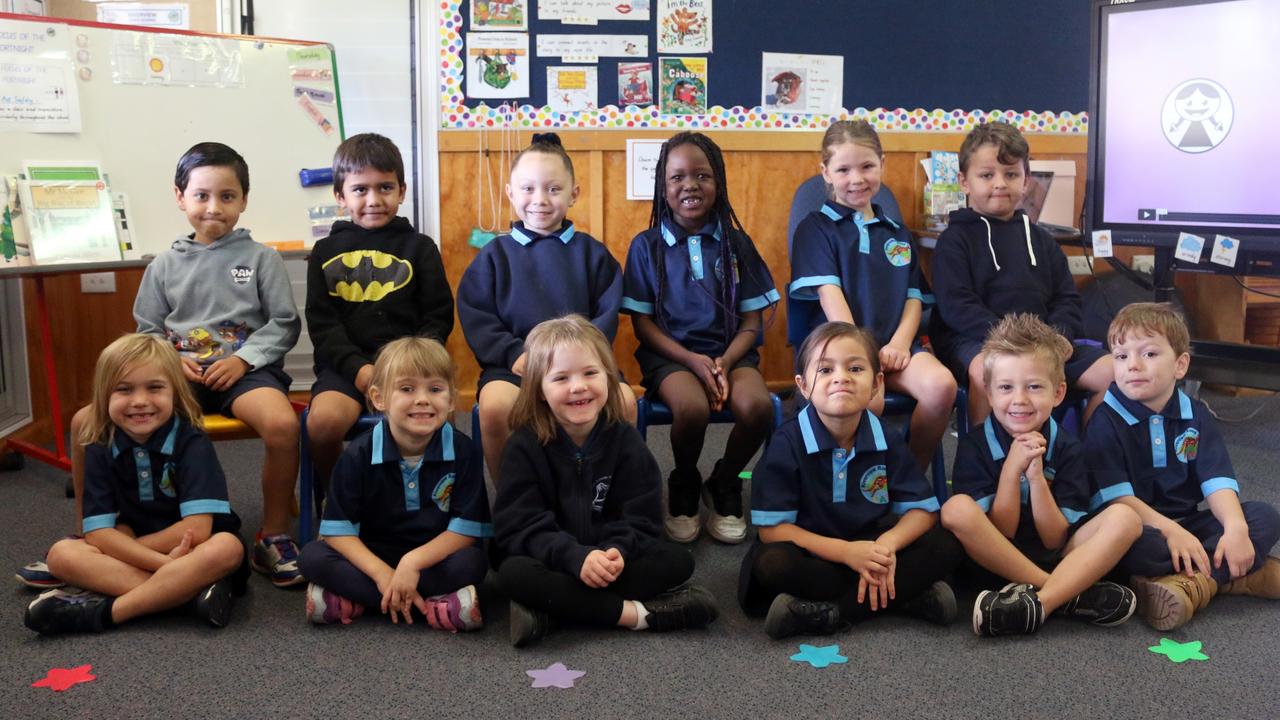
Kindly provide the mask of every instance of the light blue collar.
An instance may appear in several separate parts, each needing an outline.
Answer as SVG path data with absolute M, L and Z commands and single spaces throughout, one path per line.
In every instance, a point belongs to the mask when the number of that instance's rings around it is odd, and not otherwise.
M 527 246 L 535 240 L 541 237 L 557 237 L 566 245 L 572 240 L 575 234 L 575 227 L 573 223 L 566 221 L 566 225 L 559 232 L 545 236 L 541 236 L 530 232 L 525 229 L 522 222 L 513 223 L 510 235 L 515 241 L 523 246 Z

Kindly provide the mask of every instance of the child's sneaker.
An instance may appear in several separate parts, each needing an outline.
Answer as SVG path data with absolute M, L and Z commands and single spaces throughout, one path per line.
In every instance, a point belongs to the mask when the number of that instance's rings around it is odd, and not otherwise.
M 691 477 L 682 477 L 674 471 L 668 476 L 668 513 L 665 519 L 666 534 L 672 541 L 680 543 L 690 543 L 696 540 L 699 532 L 699 502 L 701 479 L 695 471 Z
M 229 576 L 223 578 L 204 589 L 193 599 L 192 612 L 195 616 L 216 628 L 224 627 L 229 623 L 233 604 L 232 593 L 233 579 Z
M 15 573 L 15 578 L 22 584 L 28 587 L 38 589 L 50 589 L 63 587 L 65 583 L 51 574 L 45 561 L 41 560 L 27 564 Z
M 1131 577 L 1130 584 L 1138 598 L 1138 608 L 1145 622 L 1155 629 L 1165 631 L 1175 629 L 1186 624 L 1197 610 L 1204 609 L 1217 590 L 1217 582 L 1197 571 L 1191 578 L 1182 573 L 1150 578 L 1137 576 Z
M 533 644 L 544 638 L 551 630 L 551 623 L 547 614 L 527 607 L 514 601 L 510 601 L 510 639 L 511 645 L 518 648 Z
M 1221 589 L 1221 593 L 1243 595 L 1270 599 L 1280 599 L 1280 559 L 1269 555 L 1260 569 L 1243 577 L 1231 581 Z
M 1028 584 L 1010 583 L 998 592 L 989 590 L 980 593 L 975 602 L 972 621 L 973 631 L 980 636 L 997 636 L 1035 633 L 1043 623 L 1044 617 L 1043 608 L 1033 587 Z
M 430 627 L 455 633 L 461 631 L 472 631 L 484 626 L 475 585 L 470 585 L 452 593 L 426 597 L 425 601 L 427 605 L 426 620 Z
M 738 544 L 745 540 L 747 528 L 744 516 L 742 494 L 742 481 L 741 477 L 723 478 L 720 474 L 720 462 L 718 461 L 707 481 L 702 487 L 702 501 L 707 509 L 705 523 L 707 531 L 715 539 L 726 544 Z
M 1137 598 L 1135 593 L 1127 587 L 1111 582 L 1103 581 L 1094 584 L 1072 599 L 1057 611 L 1067 617 L 1085 620 L 1093 624 L 1106 627 L 1117 626 L 1127 621 L 1137 609 Z
M 714 597 L 706 589 L 693 585 L 686 585 L 660 594 L 641 603 L 649 613 L 646 619 L 649 629 L 654 632 L 664 632 L 705 627 L 718 617 L 718 609 Z
M 783 593 L 776 596 L 771 604 L 766 617 L 764 627 L 767 634 L 774 639 L 780 639 L 799 634 L 826 635 L 847 628 L 850 624 L 841 620 L 839 608 L 835 602 L 807 600 Z
M 345 625 L 360 617 L 364 611 L 364 606 L 334 593 L 314 583 L 309 583 L 306 592 L 306 617 L 313 624 L 321 625 L 338 623 Z
M 946 626 L 952 623 L 958 615 L 958 607 L 954 592 L 950 585 L 944 581 L 938 580 L 914 598 L 905 601 L 898 607 L 902 612 L 942 626 Z
M 255 540 L 251 564 L 254 570 L 267 576 L 275 587 L 286 587 L 296 585 L 306 581 L 297 567 L 298 547 L 292 538 L 286 533 L 264 536 L 259 532 Z
M 44 592 L 29 604 L 24 615 L 24 624 L 30 629 L 44 635 L 84 632 L 101 632 L 109 623 L 109 617 L 104 617 L 110 610 L 109 597 L 88 591 L 55 589 Z

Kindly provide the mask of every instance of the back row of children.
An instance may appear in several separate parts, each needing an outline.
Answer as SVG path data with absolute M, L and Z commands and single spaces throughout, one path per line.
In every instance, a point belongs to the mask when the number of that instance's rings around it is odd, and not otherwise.
M 661 629 L 707 624 L 716 616 L 714 601 L 696 586 L 661 594 L 693 574 L 689 555 L 657 541 L 658 471 L 629 422 L 635 406 L 608 350 L 620 309 L 634 315 L 644 387 L 672 408 L 675 468 L 668 479 L 667 537 L 684 543 L 697 538 L 701 495 L 711 536 L 728 543 L 746 538 L 739 474 L 769 432 L 770 400 L 757 364 L 764 310 L 779 300 L 768 270 L 730 207 L 722 153 L 706 136 L 684 132 L 665 143 L 657 171 L 651 227 L 633 241 L 624 273 L 601 244 L 564 219 L 578 192 L 570 159 L 554 136 L 539 138 L 514 160 L 508 194 L 521 222 L 481 251 L 459 284 L 459 317 L 482 368 L 479 402 L 487 465 L 497 482 L 498 571 L 513 602 L 513 641 L 526 642 L 544 633 L 550 608 L 602 623 Z M 841 122 L 826 133 L 822 165 L 830 200 L 797 229 L 791 293 L 819 302 L 828 318 L 857 322 L 823 325 L 798 352 L 797 385 L 810 404 L 780 435 L 756 472 L 752 519 L 763 529 L 743 568 L 743 607 L 767 610 L 770 635 L 835 627 L 893 605 L 943 623 L 955 616 L 955 597 L 942 579 L 960 557 L 953 537 L 934 525 L 939 505 L 919 471 L 946 427 L 956 381 L 917 341 L 924 302 L 930 299 L 906 231 L 872 204 L 884 160 L 877 136 L 867 124 Z M 353 216 L 314 248 L 309 265 L 307 314 L 316 348 L 316 380 L 309 422 L 319 477 L 333 476 L 319 543 L 307 547 L 298 573 L 296 545 L 271 527 L 278 493 L 270 441 L 264 476 L 264 529 L 255 544 L 254 563 L 282 586 L 309 579 L 308 614 L 315 622 L 349 621 L 369 605 L 410 622 L 414 606 L 434 625 L 458 631 L 480 623 L 474 587 L 485 567 L 475 541 L 492 533 L 480 466 L 464 436 L 446 424 L 454 393 L 451 365 L 439 347 L 452 329 L 452 302 L 436 246 L 395 214 L 406 190 L 398 152 L 386 139 L 363 134 L 344 143 L 335 160 L 335 195 Z M 1071 483 L 1054 480 L 1053 463 L 1071 462 L 1066 435 L 1036 409 L 1017 404 L 980 427 L 995 470 L 970 493 L 959 479 L 943 518 L 975 560 L 1014 584 L 978 597 L 974 630 L 986 634 L 1035 631 L 1048 607 L 1111 625 L 1133 613 L 1134 594 L 1123 586 L 1096 582 L 1123 555 L 1138 525 L 1117 506 L 1085 518 L 1085 502 L 1057 510 Z M 1017 130 L 996 124 L 975 129 L 961 150 L 961 169 L 975 210 L 960 213 L 939 245 L 959 256 L 939 275 L 938 335 L 949 339 L 947 363 L 967 372 L 995 406 L 998 389 L 1021 385 L 989 381 L 1001 352 L 972 341 L 1006 310 L 1027 310 L 1033 327 L 1002 331 L 1033 337 L 1004 356 L 1063 359 L 1088 390 L 1097 373 L 1111 374 L 1111 356 L 1084 355 L 1057 333 L 1079 327 L 1079 303 L 1059 249 L 1023 220 L 1017 245 L 999 237 L 1015 226 L 1028 152 Z M 184 352 L 183 373 L 212 408 L 252 420 L 286 399 L 279 355 L 249 355 L 259 334 L 276 321 L 216 317 L 187 328 L 170 319 L 193 311 L 180 289 L 190 277 L 157 261 L 143 279 L 168 313 L 149 325 L 143 315 L 156 298 L 139 292 L 139 330 L 162 330 Z M 178 200 L 196 232 L 161 258 L 224 248 L 247 199 L 247 167 L 228 147 L 203 143 L 184 156 L 176 181 Z M 728 406 L 738 422 L 706 485 L 696 468 L 710 411 Z M 886 387 L 915 396 L 910 452 L 875 416 Z M 385 417 L 335 464 L 345 436 L 366 403 Z M 1021 540 L 1037 540 L 1049 557 L 1065 546 L 1079 562 L 1031 561 L 1014 547 Z M 950 327 L 952 298 L 982 307 L 990 319 Z M 435 337 L 389 354 L 381 371 L 372 360 L 380 347 L 399 335 Z M 1061 400 L 1053 362 L 1041 362 L 1034 386 Z M 592 321 L 558 321 L 535 358 L 538 322 L 576 312 Z M 995 276 L 963 234 L 980 220 Z M 1143 595 L 1179 600 L 1186 583 L 1151 581 Z M 1246 562 L 1227 556 L 1232 578 L 1261 568 L 1269 543 Z M 232 283 L 264 282 L 266 273 L 235 265 Z M 27 613 L 58 618 L 59 595 Z M 143 453 L 136 453 L 134 495 L 143 495 Z M 847 492 L 847 475 L 859 471 L 861 501 Z M 253 375 L 269 370 L 280 386 L 252 385 Z M 1067 475 L 1088 487 L 1077 456 Z M 905 563 L 897 578 L 899 551 L 928 560 Z M 421 502 L 421 484 L 431 483 L 430 503 Z M 62 552 L 49 557 L 58 576 Z

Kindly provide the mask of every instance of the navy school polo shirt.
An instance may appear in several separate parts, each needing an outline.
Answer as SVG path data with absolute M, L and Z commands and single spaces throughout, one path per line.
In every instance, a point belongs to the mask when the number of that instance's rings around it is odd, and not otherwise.
M 789 523 L 823 536 L 850 540 L 874 527 L 878 520 L 890 513 L 901 515 L 915 508 L 937 513 L 940 505 L 924 475 L 918 470 L 902 438 L 891 428 L 885 428 L 874 414 L 864 410 L 850 451 L 839 447 L 810 405 L 777 430 L 753 474 L 751 522 L 761 528 Z
M 791 252 L 792 281 L 788 291 L 793 299 L 817 302 L 819 286 L 834 285 L 842 289 L 856 324 L 869 328 L 882 346 L 892 338 L 900 323 L 905 302 L 911 298 L 932 305 L 934 296 L 925 292 L 917 255 L 908 230 L 884 215 L 879 205 L 872 205 L 875 215 L 868 220 L 858 211 L 828 199 L 821 209 L 809 214 L 796 229 Z M 818 314 L 815 325 L 824 319 Z
M 1194 402 L 1178 388 L 1160 413 L 1155 413 L 1141 403 L 1128 399 L 1113 382 L 1086 430 L 1086 446 L 1089 468 L 1098 491 L 1093 500 L 1093 508 L 1123 496 L 1135 496 L 1166 517 L 1177 519 L 1193 513 L 1201 501 L 1216 491 L 1227 489 L 1240 493 L 1224 440 L 1215 422 L 1203 404 Z
M 983 424 L 966 435 L 958 445 L 952 478 L 952 492 L 971 496 L 984 512 L 989 512 L 995 497 L 1003 465 L 1014 438 L 998 423 L 989 416 Z M 1080 443 L 1051 418 L 1039 431 L 1046 439 L 1047 449 L 1043 459 L 1043 471 L 1056 505 L 1068 522 L 1073 526 L 1087 514 L 1090 497 L 1090 488 L 1087 468 Z M 1031 511 L 1029 482 L 1024 475 L 1020 480 L 1021 520 L 1030 519 Z
M 335 466 L 320 528 L 321 536 L 357 536 L 365 543 L 409 549 L 421 546 L 446 530 L 474 538 L 492 537 L 492 529 L 486 492 L 482 477 L 482 459 L 476 452 L 469 438 L 446 423 L 435 433 L 417 465 L 410 468 L 403 460 L 384 418 L 370 431 L 351 442 Z
M 116 427 L 110 445 L 92 444 L 86 447 L 82 530 L 85 534 L 119 524 L 128 526 L 138 537 L 159 532 L 192 515 L 208 514 L 213 516 L 214 531 L 238 531 L 241 520 L 231 511 L 225 478 L 210 440 L 204 432 L 174 415 L 142 444 L 138 444 L 123 431 Z
M 660 310 L 668 333 L 679 344 L 693 352 L 718 357 L 727 350 L 725 335 L 725 312 L 721 300 L 724 270 L 721 256 L 724 230 L 718 220 L 708 224 L 695 233 L 690 233 L 668 218 L 634 238 L 627 254 L 622 311 L 652 316 L 657 313 L 658 283 L 657 257 L 660 253 L 666 270 Z M 731 230 L 734 239 L 733 272 L 737 279 L 736 312 L 740 314 L 760 310 L 777 303 L 780 299 L 769 270 L 748 236 Z M 756 345 L 764 341 L 762 332 Z

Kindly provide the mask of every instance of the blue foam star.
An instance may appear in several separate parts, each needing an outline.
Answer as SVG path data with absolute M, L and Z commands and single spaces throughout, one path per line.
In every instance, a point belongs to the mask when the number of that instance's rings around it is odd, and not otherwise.
M 833 645 L 819 647 L 801 643 L 799 653 L 789 656 L 792 661 L 809 663 L 813 668 L 824 668 L 830 665 L 848 663 L 848 658 L 839 654 L 839 645 Z

